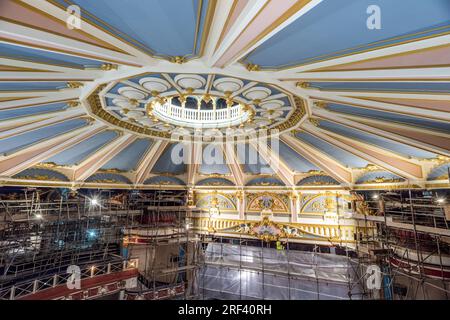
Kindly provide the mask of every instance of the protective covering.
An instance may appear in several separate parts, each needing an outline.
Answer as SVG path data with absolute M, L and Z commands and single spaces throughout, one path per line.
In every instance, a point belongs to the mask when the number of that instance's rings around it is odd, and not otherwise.
M 355 271 L 355 267 L 347 257 L 330 254 L 289 250 L 278 250 L 270 248 L 214 243 L 209 243 L 205 253 L 205 266 L 200 272 L 200 294 L 203 299 L 290 299 L 295 300 L 302 299 L 361 299 L 361 291 Z

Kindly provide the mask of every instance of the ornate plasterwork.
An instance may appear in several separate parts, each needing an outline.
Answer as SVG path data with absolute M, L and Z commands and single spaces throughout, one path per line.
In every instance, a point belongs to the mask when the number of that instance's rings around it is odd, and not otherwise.
M 239 225 L 236 231 L 241 233 L 248 234 L 264 241 L 275 241 L 281 238 L 302 238 L 305 234 L 298 228 L 285 225 L 271 221 L 268 217 L 264 217 L 261 222 L 251 223 L 243 223 Z
M 289 213 L 289 196 L 286 194 L 279 194 L 266 192 L 264 193 L 250 193 L 246 194 L 248 206 L 247 204 L 247 211 L 252 212 L 262 212 L 265 210 L 269 210 L 275 213 Z
M 130 81 L 122 83 L 123 79 L 100 85 L 87 97 L 86 104 L 96 118 L 116 127 L 142 135 L 161 139 L 170 139 L 173 133 L 181 132 L 193 134 L 193 129 L 179 124 L 179 120 L 171 121 L 160 115 L 155 107 L 155 103 L 161 106 L 174 101 L 182 105 L 173 108 L 180 108 L 190 101 L 195 101 L 195 111 L 202 110 L 212 103 L 215 107 L 216 101 L 228 106 L 236 106 L 241 105 L 243 110 L 250 115 L 243 117 L 244 122 L 236 123 L 235 127 L 239 135 L 256 130 L 263 129 L 276 130 L 281 133 L 297 126 L 306 113 L 305 105 L 303 99 L 290 94 L 273 85 L 257 82 L 251 82 L 251 86 L 245 85 L 244 81 L 238 78 L 226 77 L 213 74 L 208 75 L 180 74 L 171 79 L 167 75 L 163 74 L 158 77 L 150 75 L 141 77 L 138 84 L 130 85 Z M 208 86 L 206 76 L 210 79 L 218 78 Z M 169 108 L 166 113 L 169 118 L 174 111 Z M 227 128 L 217 129 L 228 134 Z M 118 89 L 110 90 L 119 85 Z M 176 87 L 172 87 L 175 82 Z
M 237 209 L 236 203 L 236 199 L 233 195 L 227 194 L 219 193 L 197 194 L 199 193 L 195 194 L 196 208 L 208 210 L 213 206 L 217 206 L 220 211 L 236 211 Z
M 266 241 L 278 241 L 276 240 L 299 242 L 308 241 L 332 243 L 336 242 L 343 243 L 349 243 L 354 242 L 354 235 L 356 228 L 354 225 L 345 225 L 329 224 L 322 222 L 309 224 L 299 223 L 286 223 L 272 220 L 267 217 L 262 218 L 260 221 L 248 221 L 228 219 L 204 218 L 193 217 L 194 229 L 203 232 L 225 234 L 233 236 L 252 238 L 257 238 Z M 372 227 L 371 226 L 360 227 L 358 231 L 365 232 Z

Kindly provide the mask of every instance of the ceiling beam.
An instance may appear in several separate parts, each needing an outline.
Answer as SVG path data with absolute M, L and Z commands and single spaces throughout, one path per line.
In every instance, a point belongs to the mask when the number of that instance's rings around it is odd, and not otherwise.
M 397 129 L 384 121 L 375 121 L 375 124 L 365 124 L 364 122 L 371 120 L 369 119 L 357 116 L 349 116 L 342 114 L 321 109 L 317 107 L 313 109 L 313 114 L 323 119 L 344 125 L 344 126 L 375 134 L 394 141 L 402 143 L 424 150 L 446 156 L 450 156 L 450 135 L 444 134 L 434 133 L 429 130 L 425 132 L 420 130 L 420 128 L 414 133 L 415 129 L 407 126 L 396 124 Z M 378 127 L 376 123 L 379 123 Z
M 426 68 L 412 68 L 390 69 L 363 70 L 343 71 L 323 71 L 319 72 L 283 73 L 281 72 L 277 74 L 277 77 L 284 80 L 298 81 L 306 78 L 309 81 L 326 81 L 331 79 L 341 81 L 349 80 L 352 81 L 377 81 L 384 80 L 389 81 L 390 79 L 398 81 L 411 81 L 412 78 L 416 81 L 425 80 L 446 80 L 450 79 L 450 67 L 430 67 Z
M 0 110 L 4 110 L 13 109 L 21 107 L 31 106 L 36 106 L 36 107 L 41 105 L 59 102 L 66 102 L 72 100 L 77 100 L 80 95 L 79 89 L 67 89 L 56 92 L 53 92 L 47 95 L 34 98 L 30 98 L 10 101 L 0 102 Z
M 351 170 L 345 168 L 340 164 L 314 149 L 309 147 L 300 141 L 292 135 L 288 134 L 282 134 L 280 139 L 284 142 L 296 152 L 317 166 L 322 169 L 329 175 L 342 183 L 349 185 L 352 184 L 352 174 Z
M 232 174 L 235 181 L 236 186 L 241 187 L 245 186 L 245 175 L 243 171 L 241 166 L 238 161 L 234 143 L 225 143 L 221 145 L 222 149 L 222 150 L 225 155 L 225 160 Z
M 320 3 L 323 0 L 293 0 L 275 1 L 248 1 L 247 5 L 242 11 L 235 23 L 229 30 L 225 36 L 212 60 L 212 64 L 216 67 L 222 67 L 236 62 L 284 28 Z
M 379 102 L 350 96 L 354 92 L 328 92 L 316 90 L 307 90 L 316 92 L 310 94 L 311 98 L 317 100 L 325 101 L 325 102 L 341 104 L 382 111 L 406 115 L 417 116 L 423 118 L 440 121 L 450 121 L 450 113 L 445 111 L 435 110 L 420 107 L 416 107 L 389 103 Z M 450 98 L 449 94 L 442 97 L 441 95 L 441 99 Z M 369 93 L 365 92 L 364 94 L 366 97 Z M 370 95 L 375 96 L 375 93 Z
M 315 126 L 309 122 L 303 122 L 302 128 L 325 141 L 362 158 L 369 162 L 374 164 L 405 178 L 413 180 L 423 180 L 424 176 L 423 171 L 421 166 L 415 163 L 406 160 L 398 156 L 392 155 L 388 152 L 363 143 L 358 143 L 354 140 L 330 132 Z
M 73 176 L 73 180 L 77 182 L 81 182 L 85 180 L 118 154 L 122 151 L 137 139 L 137 136 L 127 133 L 122 135 L 98 151 L 78 165 L 74 170 Z
M 65 134 L 59 135 L 55 137 L 36 144 L 28 148 L 22 150 L 7 157 L 3 157 L 4 161 L 0 159 L 0 176 L 6 176 L 10 177 L 22 171 L 48 159 L 57 154 L 71 147 L 75 144 L 85 140 L 108 128 L 100 123 L 95 123 L 89 126 L 80 128 Z
M 160 157 L 166 148 L 169 144 L 169 141 L 163 140 L 155 140 L 146 155 L 139 165 L 136 171 L 134 183 L 138 185 L 139 184 L 143 184 L 146 179 L 150 173 L 157 161 Z
M 202 143 L 197 141 L 192 141 L 185 144 L 185 150 L 188 149 L 189 153 L 189 157 L 187 165 L 186 182 L 187 186 L 192 186 L 195 184 L 195 180 L 197 172 L 199 167 L 202 162 Z
M 391 46 L 359 53 L 356 53 L 340 57 L 327 59 L 323 61 L 308 63 L 310 64 L 305 64 L 285 70 L 280 71 L 279 73 L 286 73 L 297 74 L 303 72 L 336 66 L 349 63 L 353 63 L 372 59 L 381 58 L 402 54 L 406 54 L 422 49 L 436 47 L 450 44 L 450 35 L 442 35 L 444 36 L 439 36 L 401 44 L 395 44 Z
M 35 130 L 72 119 L 80 118 L 86 114 L 83 108 L 71 108 L 64 112 L 60 112 L 55 114 L 49 115 L 48 114 L 49 118 L 39 121 L 33 122 L 33 123 L 21 126 L 18 126 L 14 128 L 0 132 L 0 139 L 3 139 L 27 132 Z
M 289 168 L 281 159 L 279 155 L 274 153 L 264 142 L 258 142 L 253 139 L 249 139 L 249 145 L 255 150 L 259 153 L 264 160 L 288 187 L 295 187 L 294 174 Z
M 65 54 L 69 54 L 91 59 L 134 66 L 142 66 L 134 56 L 121 52 L 108 49 L 84 42 L 41 30 L 2 20 L 0 20 L 0 38 L 13 43 L 17 43 L 31 47 L 57 52 Z M 66 14 L 64 21 L 68 18 Z M 82 24 L 87 26 L 87 23 Z M 39 3 L 42 4 L 41 0 Z

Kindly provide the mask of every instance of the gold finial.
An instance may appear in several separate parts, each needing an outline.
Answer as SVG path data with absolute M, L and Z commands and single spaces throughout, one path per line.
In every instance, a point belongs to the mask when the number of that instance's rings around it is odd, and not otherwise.
M 87 115 L 80 117 L 80 119 L 86 120 L 89 125 L 94 123 L 95 120 L 91 117 Z
M 261 99 L 254 99 L 253 102 L 255 105 L 259 105 L 261 103 Z
M 364 168 L 366 172 L 367 171 L 373 171 L 378 169 L 379 168 L 375 165 L 373 164 L 369 164 Z
M 170 59 L 170 62 L 180 64 L 182 64 L 186 62 L 186 59 L 184 57 L 180 56 L 175 56 Z
M 256 64 L 249 63 L 246 67 L 248 71 L 260 71 L 260 66 Z
M 298 197 L 298 196 L 295 192 L 291 192 L 290 191 L 289 196 L 290 199 L 295 201 Z
M 157 99 L 156 97 L 156 101 L 161 105 L 165 104 L 166 103 L 166 99 L 162 97 L 158 97 Z
M 209 103 L 212 99 L 211 95 L 207 93 L 208 94 L 205 94 L 202 98 L 202 99 L 205 103 Z
M 80 105 L 80 102 L 77 100 L 74 100 L 67 102 L 67 105 L 70 107 L 76 107 Z
M 310 88 L 310 83 L 306 82 L 297 82 L 296 86 L 304 89 Z
M 159 95 L 159 91 L 155 90 L 152 90 L 151 93 L 152 96 L 155 97 Z
M 313 104 L 317 107 L 320 108 L 325 108 L 329 105 L 326 102 L 322 101 L 317 101 Z
M 69 81 L 68 83 L 67 81 L 67 87 L 70 88 L 78 88 L 83 87 L 84 84 L 80 82 Z
M 129 112 L 129 109 L 125 108 L 123 108 L 122 111 L 125 115 L 126 114 Z
M 178 98 L 181 103 L 185 103 L 186 101 L 187 100 L 185 95 L 179 95 L 179 97 Z
M 310 123 L 317 127 L 320 125 L 320 120 L 316 118 L 310 118 L 309 121 Z
M 194 92 L 194 89 L 190 87 L 188 88 L 186 88 L 186 93 L 190 95 Z
M 105 71 L 116 70 L 118 69 L 118 65 L 116 64 L 106 63 L 101 65 L 101 70 Z
M 139 101 L 136 99 L 129 99 L 130 104 L 134 106 L 138 106 L 139 105 Z

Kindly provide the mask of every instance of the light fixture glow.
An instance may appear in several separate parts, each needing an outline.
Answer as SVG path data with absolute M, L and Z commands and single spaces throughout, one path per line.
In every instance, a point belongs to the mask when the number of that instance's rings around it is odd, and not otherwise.
M 42 219 L 43 218 L 42 214 L 35 214 L 35 218 L 38 219 Z
M 445 198 L 438 198 L 437 201 L 439 204 L 443 204 L 445 202 Z
M 376 200 L 377 199 L 379 199 L 379 195 L 377 194 L 373 195 L 372 198 Z
M 97 198 L 92 198 L 91 200 L 90 198 L 90 203 L 92 206 L 96 206 L 99 205 L 99 202 Z

